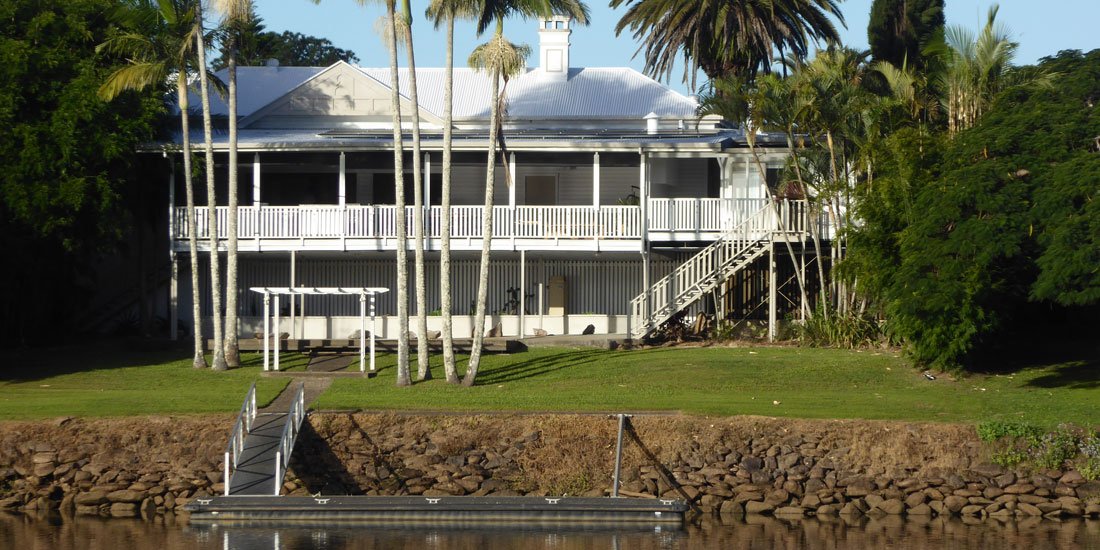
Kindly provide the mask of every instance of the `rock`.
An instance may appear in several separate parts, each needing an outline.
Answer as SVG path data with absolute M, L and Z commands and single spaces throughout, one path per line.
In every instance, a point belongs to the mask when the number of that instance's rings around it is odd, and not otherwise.
M 1085 480 L 1079 472 L 1075 470 L 1070 471 L 1065 473 L 1058 481 L 1063 484 L 1075 486 L 1075 485 L 1079 485 L 1085 482 Z
M 985 462 L 971 467 L 971 471 L 985 478 L 995 478 L 1006 473 L 1006 470 L 1001 466 L 991 463 Z
M 866 496 L 875 490 L 875 483 L 866 479 L 858 479 L 846 487 L 845 492 L 846 496 L 854 498 Z
M 74 499 L 75 504 L 79 506 L 95 506 L 108 503 L 107 492 L 100 490 L 94 490 L 88 492 L 77 494 Z
M 933 509 L 928 505 L 923 503 L 916 506 L 912 507 L 907 510 L 907 515 L 912 516 L 931 516 L 933 513 Z
M 745 456 L 741 461 L 741 467 L 751 472 L 760 470 L 763 466 L 763 460 L 757 457 L 753 456 Z
M 775 505 L 766 502 L 752 501 L 745 502 L 745 513 L 749 515 L 757 515 L 770 513 L 775 510 Z
M 1062 509 L 1062 504 L 1059 502 L 1048 502 L 1046 503 L 1042 503 L 1035 505 L 1044 515 L 1053 512 L 1058 511 Z
M 1085 509 L 1085 514 L 1091 516 L 1095 516 L 1100 515 L 1100 504 L 1093 503 L 1095 504 L 1088 504 Z
M 807 494 L 801 499 L 800 506 L 807 509 L 814 509 L 818 508 L 821 504 L 821 499 L 815 494 Z
M 107 500 L 112 503 L 138 503 L 145 499 L 147 495 L 142 491 L 135 491 L 126 489 L 128 490 L 120 490 L 112 492 L 107 495 Z
M 57 453 L 52 451 L 48 451 L 46 452 L 41 452 L 35 453 L 32 457 L 32 463 L 36 465 L 45 464 L 55 465 L 57 458 Z
M 1022 513 L 1029 516 L 1040 516 L 1044 513 L 1040 509 L 1033 505 L 1028 503 L 1021 502 L 1017 504 L 1017 510 Z
M 1012 472 L 1008 472 L 996 477 L 992 480 L 995 485 L 999 488 L 1004 488 L 1016 482 L 1016 476 Z
M 863 515 L 863 511 L 853 502 L 855 501 L 850 501 L 842 507 L 839 513 L 841 516 L 848 517 L 857 517 Z
M 943 501 L 939 500 L 932 500 L 927 504 L 932 511 L 939 515 L 946 513 L 944 512 L 951 513 L 944 505 Z
M 984 498 L 991 499 L 996 499 L 1004 494 L 1004 490 L 995 486 L 991 486 L 983 490 L 982 495 Z
M 912 508 L 925 503 L 927 496 L 922 492 L 914 492 L 906 497 L 905 502 L 906 507 Z
M 776 517 L 784 517 L 788 518 L 797 517 L 804 517 L 805 513 L 804 509 L 800 507 L 788 506 L 784 507 L 780 507 L 773 512 Z
M 863 500 L 866 504 L 868 508 L 872 509 L 875 508 L 885 500 L 887 500 L 876 494 L 871 494 L 866 496 Z
M 959 513 L 963 507 L 969 504 L 968 500 L 966 498 L 954 495 L 952 495 L 945 498 L 943 502 L 945 509 L 949 511 L 950 513 L 955 514 Z
M 148 520 L 153 519 L 156 515 L 156 510 L 157 506 L 152 498 L 147 498 L 140 504 L 139 511 L 142 518 Z
M 719 509 L 720 515 L 724 517 L 741 517 L 745 515 L 745 509 L 741 504 L 728 500 L 722 503 Z
M 110 515 L 114 517 L 133 517 L 137 516 L 139 512 L 137 504 L 129 502 L 117 502 L 110 505 Z
M 1100 481 L 1090 481 L 1079 485 L 1076 489 L 1076 496 L 1086 502 L 1100 502 Z
M 901 515 L 905 510 L 905 505 L 900 499 L 888 499 L 879 503 L 876 508 L 890 515 Z
M 962 508 L 959 513 L 963 516 L 977 516 L 981 515 L 984 511 L 984 506 L 980 505 L 967 505 Z
M 815 513 L 819 516 L 836 516 L 839 512 L 839 508 L 835 505 L 829 504 L 827 505 L 823 505 L 817 508 Z
M 1016 483 L 1003 488 L 1005 493 L 1010 494 L 1015 494 L 1019 495 L 1032 493 L 1036 488 L 1035 486 L 1027 483 Z

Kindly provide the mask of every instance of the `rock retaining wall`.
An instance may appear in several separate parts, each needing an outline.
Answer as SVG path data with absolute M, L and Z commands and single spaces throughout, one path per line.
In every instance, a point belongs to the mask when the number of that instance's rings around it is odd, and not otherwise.
M 762 513 L 778 516 L 955 516 L 1009 519 L 1027 517 L 1100 517 L 1100 483 L 1085 481 L 1075 470 L 1009 471 L 990 463 L 971 426 L 858 421 L 812 421 L 746 417 L 726 418 L 647 416 L 634 418 L 634 428 L 625 438 L 621 493 L 627 496 L 658 496 L 690 500 L 701 512 L 733 516 Z M 616 421 L 596 415 L 384 415 L 312 414 L 301 436 L 284 489 L 286 494 L 449 495 L 603 495 L 610 489 L 614 458 Z M 221 491 L 221 461 L 231 417 L 59 421 L 0 424 L 0 509 L 149 517 L 172 512 L 187 499 Z

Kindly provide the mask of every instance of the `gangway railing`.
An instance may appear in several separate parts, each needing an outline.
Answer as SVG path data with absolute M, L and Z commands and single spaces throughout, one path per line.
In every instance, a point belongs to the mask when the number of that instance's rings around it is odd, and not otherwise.
M 274 496 L 280 496 L 284 476 L 289 466 L 291 454 L 305 416 L 304 383 L 300 384 L 287 414 L 284 427 L 276 453 L 275 461 L 274 490 Z
M 256 399 L 256 384 L 253 382 L 245 398 L 231 433 L 225 453 L 224 466 L 224 496 L 230 496 L 230 482 L 232 473 L 236 470 L 240 458 L 243 452 L 245 439 L 252 429 L 257 414 Z

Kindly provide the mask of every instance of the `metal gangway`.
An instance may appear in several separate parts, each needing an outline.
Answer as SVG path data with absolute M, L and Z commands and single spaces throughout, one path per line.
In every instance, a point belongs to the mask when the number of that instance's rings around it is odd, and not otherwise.
M 224 496 L 235 496 L 280 495 L 294 446 L 306 413 L 304 383 L 300 383 L 286 411 L 259 412 L 256 406 L 255 387 L 253 383 L 245 399 L 235 424 L 231 431 L 224 458 Z

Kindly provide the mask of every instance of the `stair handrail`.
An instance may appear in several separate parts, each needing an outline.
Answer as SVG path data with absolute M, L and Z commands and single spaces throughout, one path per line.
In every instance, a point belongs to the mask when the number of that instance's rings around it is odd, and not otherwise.
M 763 227 L 757 227 L 756 221 L 767 216 L 773 216 L 776 212 L 771 204 L 766 204 L 726 232 L 721 237 L 675 268 L 670 274 L 663 277 L 640 294 L 631 300 L 631 316 L 640 321 L 632 327 L 632 332 L 643 335 L 652 327 L 643 326 L 656 317 L 656 313 L 681 299 L 688 291 L 680 292 L 673 298 L 662 302 L 659 308 L 651 306 L 649 313 L 643 310 L 647 296 L 663 296 L 668 285 L 673 281 L 683 278 L 683 274 L 698 271 L 700 267 L 710 264 L 717 264 L 708 274 L 724 268 L 746 250 L 750 248 L 773 230 Z M 719 251 L 728 252 L 725 256 L 715 257 Z M 763 234 L 754 237 L 755 233 Z
M 256 383 L 253 382 L 245 398 L 233 428 L 232 428 L 224 459 L 224 496 L 230 496 L 231 474 L 237 468 L 240 457 L 243 452 L 245 438 L 252 429 L 257 414 L 256 399 Z
M 284 427 L 276 453 L 275 462 L 274 489 L 274 496 L 280 496 L 283 479 L 289 466 L 291 454 L 300 431 L 301 424 L 305 416 L 304 383 L 301 383 L 296 393 L 286 417 Z

